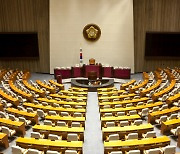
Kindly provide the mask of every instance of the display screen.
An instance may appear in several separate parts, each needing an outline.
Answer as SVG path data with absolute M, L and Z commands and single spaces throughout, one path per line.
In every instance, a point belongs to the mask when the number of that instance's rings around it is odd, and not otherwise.
M 164 32 L 148 32 L 146 33 L 145 46 L 145 57 L 148 58 L 167 58 L 180 58 L 180 33 Z
M 0 58 L 38 58 L 39 56 L 38 36 L 38 34 L 36 33 L 11 33 L 7 32 L 9 33 L 0 33 Z

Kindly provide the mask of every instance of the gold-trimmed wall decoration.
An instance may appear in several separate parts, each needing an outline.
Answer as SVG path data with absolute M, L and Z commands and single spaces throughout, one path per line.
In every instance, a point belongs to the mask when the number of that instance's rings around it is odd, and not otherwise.
M 86 40 L 91 41 L 97 41 L 100 37 L 101 33 L 101 29 L 99 28 L 100 27 L 95 24 L 89 24 L 85 26 L 83 30 L 83 35 Z

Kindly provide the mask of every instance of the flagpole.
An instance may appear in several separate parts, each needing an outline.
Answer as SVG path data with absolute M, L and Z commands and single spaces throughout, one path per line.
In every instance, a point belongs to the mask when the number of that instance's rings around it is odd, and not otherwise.
M 84 65 L 83 64 L 83 57 L 82 52 L 82 48 L 80 46 L 80 66 Z

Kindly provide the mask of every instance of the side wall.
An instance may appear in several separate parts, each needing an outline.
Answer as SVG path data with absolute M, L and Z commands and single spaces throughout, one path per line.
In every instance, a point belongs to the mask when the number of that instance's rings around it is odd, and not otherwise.
M 133 73 L 134 71 L 134 51 L 133 18 L 133 0 L 85 0 L 51 0 L 50 3 L 50 72 L 53 73 L 54 67 L 61 66 L 72 66 L 79 63 L 79 50 L 81 46 L 83 50 L 83 57 L 84 63 L 88 63 L 89 58 L 95 58 L 97 63 L 108 64 L 114 66 L 124 66 L 131 67 Z M 99 40 L 95 42 L 89 42 L 85 40 L 82 33 L 85 26 L 91 23 L 97 24 L 101 29 L 101 36 Z
M 179 66 L 180 68 L 180 60 L 172 60 L 174 59 L 166 60 L 146 60 L 144 57 L 145 39 L 145 35 L 147 31 L 174 32 L 180 32 L 180 1 L 178 0 L 134 0 L 134 34 L 135 66 L 135 71 L 138 72 L 155 70 L 158 66 L 163 68 L 168 66 L 174 68 L 172 67 Z
M 39 60 L 22 60 L 24 59 L 18 60 L 13 59 L 11 60 L 1 60 L 0 58 L 0 67 L 10 68 L 17 69 L 15 68 L 24 69 L 28 69 L 33 72 L 41 72 L 48 73 L 49 71 L 49 0 L 0 0 L 0 32 L 38 32 L 38 36 L 39 46 L 40 57 Z

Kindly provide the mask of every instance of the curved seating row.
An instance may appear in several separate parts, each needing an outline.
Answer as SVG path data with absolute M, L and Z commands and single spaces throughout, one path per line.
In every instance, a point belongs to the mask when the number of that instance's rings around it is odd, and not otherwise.
M 3 89 L 0 89 L 0 93 L 1 97 L 7 101 L 12 103 L 13 107 L 4 106 L 4 104 L 0 104 L 0 110 L 7 115 L 8 119 L 0 116 L 0 131 L 2 125 L 2 131 L 5 128 L 12 132 L 20 134 L 23 137 L 26 131 L 26 125 L 27 127 L 26 121 L 23 122 L 19 119 L 26 117 L 22 120 L 28 120 L 37 125 L 33 126 L 33 131 L 37 131 L 42 133 L 44 129 L 44 133 L 48 131 L 52 134 L 57 134 L 55 133 L 60 132 L 63 137 L 61 141 L 57 144 L 60 148 L 53 149 L 60 153 L 63 153 L 71 151 L 78 153 L 82 153 L 82 144 L 78 147 L 72 142 L 68 143 L 66 140 L 68 132 L 77 133 L 81 141 L 74 141 L 77 143 L 83 143 L 84 137 L 84 131 L 86 106 L 86 102 L 72 102 L 60 101 L 60 99 L 52 100 L 47 91 L 51 89 L 49 89 L 46 83 L 41 83 L 38 81 L 39 85 L 34 86 L 34 84 L 28 82 L 30 76 L 30 72 L 26 71 L 25 72 L 16 70 L 14 71 L 5 71 L 1 72 L 3 80 L 3 84 L 12 91 L 9 92 Z M 83 113 L 83 117 L 73 117 L 69 116 L 67 117 L 63 117 L 59 116 L 61 121 L 68 122 L 66 127 L 42 125 L 39 125 L 39 116 L 35 110 L 39 110 L 37 109 L 42 109 L 47 112 L 54 111 L 62 111 L 69 112 L 71 115 L 75 112 L 79 113 Z M 9 146 L 8 141 L 8 134 L 0 133 L 0 143 L 6 148 Z M 50 84 L 56 91 L 56 92 L 60 90 L 64 90 L 64 86 L 56 83 L 54 80 L 49 80 Z M 23 148 L 27 149 L 32 148 L 40 150 L 36 146 L 26 147 L 19 144 L 19 139 L 17 139 L 16 142 L 20 147 L 14 147 L 11 149 L 16 153 L 19 148 Z M 79 93 L 81 89 L 76 88 L 76 93 L 73 88 L 68 91 L 69 92 L 63 91 L 66 95 L 67 93 L 71 94 L 72 93 L 73 95 Z M 43 102 L 50 102 L 53 106 L 42 106 Z M 63 107 L 56 107 L 54 103 L 59 104 Z M 52 141 L 47 140 L 48 148 L 52 145 L 48 145 Z M 71 108 L 63 108 L 67 105 L 71 105 Z M 83 124 L 74 124 L 81 120 Z M 20 102 L 19 98 L 19 94 L 23 98 Z M 53 119 L 52 122 L 56 121 L 56 122 L 60 119 Z M 47 152 L 47 149 L 45 149 L 41 152 Z M 44 98 L 38 100 L 39 96 Z M 48 115 L 47 114 L 46 118 L 51 117 L 53 117 Z M 87 96 L 87 93 L 81 92 Z M 72 108 L 73 105 L 78 108 Z M 68 151 L 69 148 L 73 149 Z M 23 142 L 25 138 L 21 138 L 23 140 Z M 27 144 L 25 142 L 21 144 Z M 50 148 L 49 148 L 49 150 L 54 150 Z M 39 140 L 36 139 L 37 143 Z M 52 93 L 54 91 L 49 91 Z M 32 108 L 34 110 L 29 110 Z M 66 142 L 68 144 L 63 144 Z M 82 97 L 78 97 L 79 99 Z M 30 109 L 26 109 L 29 107 Z M 42 89 L 45 88 L 45 90 Z M 84 99 L 87 100 L 87 98 Z
M 164 149 L 169 149 L 170 153 L 174 153 L 176 146 L 166 146 L 170 144 L 170 138 L 166 136 L 161 136 L 150 138 L 143 139 L 142 137 L 145 133 L 149 134 L 153 134 L 153 125 L 155 121 L 159 121 L 164 116 L 169 116 L 166 121 L 162 121 L 159 123 L 161 126 L 161 132 L 163 133 L 169 131 L 175 132 L 177 134 L 178 130 L 180 133 L 179 117 L 177 113 L 179 112 L 179 107 L 168 107 L 173 106 L 175 101 L 179 101 L 178 85 L 176 84 L 177 78 L 176 80 L 171 70 L 167 69 L 165 70 L 158 70 L 153 73 L 148 74 L 143 72 L 144 81 L 139 82 L 132 80 L 129 82 L 123 84 L 122 89 L 126 91 L 126 96 L 130 93 L 137 93 L 134 97 L 128 98 L 124 97 L 121 101 L 115 100 L 114 95 L 109 95 L 110 91 L 103 91 L 103 95 L 101 94 L 102 97 L 99 97 L 99 102 L 101 119 L 103 135 L 105 154 L 124 153 L 134 153 L 145 153 L 149 151 L 163 153 Z M 127 140 L 127 136 L 138 134 L 136 139 L 131 139 Z M 148 110 L 147 114 L 141 117 L 136 113 L 141 114 L 144 109 Z M 147 119 L 149 124 L 142 124 L 142 120 Z M 165 99 L 163 98 L 165 93 L 167 94 Z M 124 92 L 119 95 L 123 97 Z M 141 101 L 145 98 L 143 102 Z M 177 145 L 180 145 L 178 142 Z M 133 91 L 130 89 L 134 89 Z

